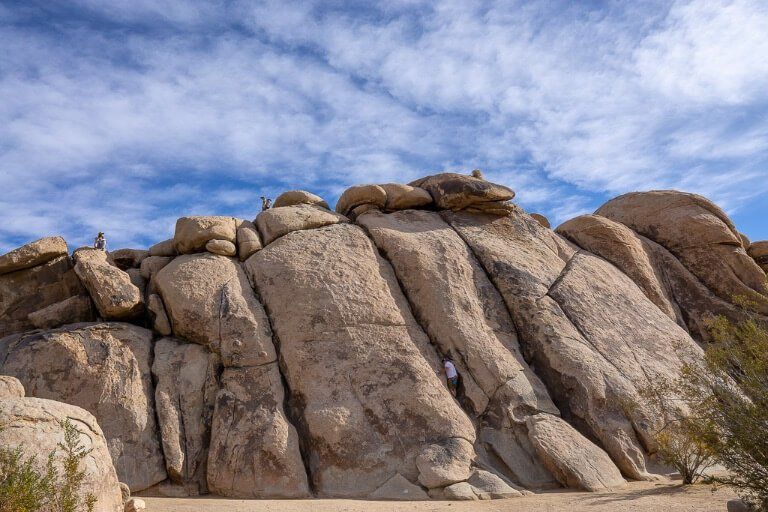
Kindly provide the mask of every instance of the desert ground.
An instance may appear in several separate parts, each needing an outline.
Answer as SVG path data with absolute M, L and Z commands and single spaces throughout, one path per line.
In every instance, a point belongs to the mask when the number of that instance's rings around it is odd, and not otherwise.
M 726 501 L 736 496 L 732 489 L 722 488 L 715 490 L 709 485 L 682 486 L 677 482 L 656 483 L 632 482 L 622 489 L 612 492 L 587 493 L 583 492 L 548 492 L 519 498 L 503 500 L 463 502 L 395 502 L 348 500 L 235 500 L 206 497 L 200 498 L 144 498 L 149 512 L 212 512 L 216 511 L 243 512 L 387 512 L 406 510 L 417 512 L 462 511 L 483 512 L 550 512 L 554 511 L 583 512 L 642 512 L 726 511 Z

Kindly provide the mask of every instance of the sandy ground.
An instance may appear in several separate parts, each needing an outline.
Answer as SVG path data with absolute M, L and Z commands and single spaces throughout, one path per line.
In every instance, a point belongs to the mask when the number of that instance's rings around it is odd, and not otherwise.
M 252 501 L 205 498 L 145 498 L 148 512 L 211 512 L 216 511 L 249 512 L 384 512 L 404 511 L 427 512 L 447 511 L 452 512 L 476 511 L 485 512 L 545 512 L 558 511 L 577 512 L 682 511 L 701 512 L 712 511 L 725 512 L 727 500 L 735 497 L 735 493 L 724 487 L 713 492 L 710 485 L 682 486 L 676 483 L 658 483 L 632 482 L 622 489 L 611 493 L 551 492 L 504 500 L 461 502 L 391 502 L 347 500 L 258 500 Z

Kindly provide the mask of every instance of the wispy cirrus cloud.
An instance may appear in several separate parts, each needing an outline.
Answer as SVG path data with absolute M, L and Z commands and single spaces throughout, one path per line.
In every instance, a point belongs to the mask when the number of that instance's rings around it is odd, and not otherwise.
M 613 3 L 592 6 L 567 2 L 513 2 L 403 1 L 380 3 L 113 1 L 80 0 L 66 4 L 0 2 L 0 186 L 5 191 L 0 200 L 0 250 L 46 234 L 62 232 L 73 245 L 86 243 L 94 231 L 106 230 L 113 245 L 148 244 L 168 236 L 178 215 L 215 213 L 254 217 L 258 196 L 296 187 L 308 188 L 332 200 L 347 186 L 359 182 L 407 181 L 432 171 L 483 168 L 490 178 L 512 185 L 524 207 L 545 212 L 556 222 L 593 209 L 610 196 L 633 189 L 680 188 L 709 195 L 735 214 L 757 239 L 768 235 L 756 220 L 768 191 L 768 52 L 768 7 L 758 0 Z

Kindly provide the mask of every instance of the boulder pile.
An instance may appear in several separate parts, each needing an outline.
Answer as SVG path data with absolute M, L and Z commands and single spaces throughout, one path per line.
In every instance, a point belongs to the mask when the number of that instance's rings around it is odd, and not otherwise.
M 61 237 L 41 239 L 0 257 L 0 376 L 0 415 L 19 399 L 21 383 L 30 396 L 79 406 L 99 422 L 118 478 L 134 492 L 180 496 L 209 493 L 236 498 L 286 498 L 325 497 L 401 500 L 509 498 L 559 486 L 598 492 L 624 485 L 626 479 L 656 479 L 653 434 L 662 416 L 640 394 L 650 382 L 679 376 L 684 365 L 701 364 L 709 317 L 720 314 L 735 320 L 768 315 L 767 242 L 750 243 L 717 206 L 700 196 L 672 191 L 634 193 L 611 200 L 593 214 L 570 220 L 552 231 L 546 218 L 512 204 L 513 190 L 472 175 L 438 174 L 409 183 L 357 185 L 343 192 L 333 212 L 322 198 L 301 190 L 286 191 L 252 221 L 228 217 L 185 217 L 178 220 L 173 238 L 144 249 L 122 249 L 111 253 L 79 248 L 71 258 Z M 457 397 L 449 393 L 441 367 L 445 356 L 452 358 L 461 378 Z

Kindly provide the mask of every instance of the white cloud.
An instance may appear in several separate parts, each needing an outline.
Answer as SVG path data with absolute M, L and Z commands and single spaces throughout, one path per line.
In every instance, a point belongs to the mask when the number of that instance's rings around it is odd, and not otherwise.
M 466 170 L 481 166 L 489 177 L 512 185 L 524 207 L 549 213 L 556 221 L 594 208 L 605 195 L 636 189 L 675 187 L 705 193 L 733 209 L 768 190 L 768 60 L 768 7 L 761 1 L 645 3 L 599 10 L 568 3 L 483 2 L 392 2 L 376 7 L 359 5 L 364 14 L 306 2 L 77 1 L 71 9 L 86 9 L 87 17 L 58 6 L 44 24 L 13 23 L 41 15 L 32 8 L 0 9 L 0 38 L 5 42 L 0 64 L 0 185 L 5 191 L 1 204 L 0 251 L 24 238 L 60 232 L 81 244 L 106 225 L 118 244 L 141 244 L 167 237 L 176 217 L 188 213 L 224 213 L 253 217 L 259 194 L 276 195 L 282 188 L 310 188 L 332 199 L 346 186 L 358 182 L 406 181 L 441 169 Z

